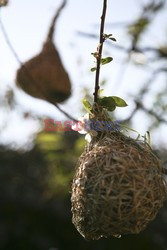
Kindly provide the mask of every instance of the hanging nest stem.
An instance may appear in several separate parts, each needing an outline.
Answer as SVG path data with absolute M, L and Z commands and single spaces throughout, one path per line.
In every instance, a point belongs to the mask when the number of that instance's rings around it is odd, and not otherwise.
M 163 170 L 160 160 L 154 154 L 150 147 L 146 142 L 138 140 L 138 141 L 126 136 L 118 131 L 107 131 L 97 137 L 89 144 L 86 147 L 78 162 L 76 171 L 72 185 L 72 195 L 71 199 L 73 216 L 72 221 L 77 229 L 87 240 L 96 239 L 103 237 L 115 236 L 123 234 L 136 234 L 144 230 L 149 222 L 153 220 L 162 206 L 166 196 L 167 191 L 165 181 L 163 177 Z M 92 111 L 92 115 L 98 120 L 107 119 L 105 112 L 97 113 L 102 107 L 96 107 Z

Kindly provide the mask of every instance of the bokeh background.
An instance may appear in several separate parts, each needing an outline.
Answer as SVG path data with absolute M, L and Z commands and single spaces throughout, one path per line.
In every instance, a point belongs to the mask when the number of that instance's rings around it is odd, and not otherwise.
M 16 86 L 16 73 L 23 63 L 33 57 L 40 52 L 46 37 L 52 19 L 62 1 L 54 0 L 10 0 L 7 6 L 0 7 L 0 249 L 5 250 L 57 250 L 76 249 L 91 250 L 128 249 L 163 250 L 167 249 L 167 203 L 163 207 L 154 221 L 150 223 L 147 229 L 139 235 L 125 235 L 120 239 L 112 238 L 89 242 L 85 241 L 76 230 L 71 221 L 71 207 L 70 200 L 71 184 L 77 160 L 83 150 L 85 143 L 84 137 L 75 131 L 44 131 L 44 119 L 48 118 L 63 122 L 69 119 L 52 104 L 47 101 L 31 97 Z M 134 1 L 108 0 L 108 4 L 105 33 L 112 33 L 118 42 L 107 41 L 104 46 L 104 56 L 112 56 L 114 61 L 102 67 L 100 77 L 101 87 L 104 91 L 104 95 L 118 95 L 127 101 L 128 107 L 116 110 L 111 116 L 138 131 L 144 138 L 146 131 L 150 131 L 152 147 L 162 160 L 164 167 L 167 167 L 167 145 L 166 141 L 167 133 L 167 0 L 140 0 Z M 54 37 L 55 44 L 70 78 L 72 87 L 72 94 L 60 107 L 76 119 L 85 113 L 81 101 L 84 97 L 91 101 L 93 95 L 95 74 L 89 70 L 94 66 L 94 59 L 90 53 L 95 52 L 98 43 L 100 19 L 103 0 L 68 0 L 57 22 Z M 133 138 L 138 135 L 132 133 Z

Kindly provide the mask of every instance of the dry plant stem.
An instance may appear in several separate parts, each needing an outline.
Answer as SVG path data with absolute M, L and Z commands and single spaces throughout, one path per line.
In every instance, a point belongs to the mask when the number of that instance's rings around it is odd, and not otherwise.
M 95 79 L 95 87 L 94 98 L 94 102 L 98 103 L 97 102 L 98 96 L 98 91 L 100 87 L 99 86 L 99 80 L 100 70 L 100 66 L 102 54 L 103 44 L 105 39 L 104 38 L 104 27 L 106 14 L 107 6 L 107 0 L 104 0 L 103 3 L 103 9 L 101 19 L 100 36 L 99 44 L 97 48 L 97 56 L 96 54 L 97 65 Z
M 15 58 L 18 63 L 19 63 L 20 67 L 23 67 L 25 72 L 30 79 L 31 79 L 32 83 L 37 83 L 32 85 L 39 87 L 38 88 L 38 91 L 40 91 L 42 95 L 45 95 L 42 90 L 41 85 L 33 78 L 28 70 L 21 61 L 18 55 L 13 47 L 11 42 L 10 41 L 5 28 L 3 24 L 0 15 L 0 26 L 6 42 L 8 46 Z M 64 7 L 66 3 L 66 0 L 64 0 L 62 4 L 59 8 L 56 14 L 53 19 L 52 24 L 49 31 L 47 38 L 47 39 L 51 39 L 53 35 L 54 30 L 54 26 L 55 22 L 57 19 L 61 11 Z M 57 103 L 51 103 L 62 113 L 68 118 L 74 121 L 78 121 L 77 120 L 61 108 L 59 106 Z
M 51 40 L 52 42 L 54 33 L 55 28 L 55 24 L 62 10 L 65 6 L 67 2 L 67 0 L 64 0 L 58 9 L 54 17 L 53 18 L 49 31 L 47 36 L 47 40 Z
M 5 28 L 2 22 L 1 17 L 1 13 L 0 14 L 0 25 L 3 35 L 8 46 L 14 56 L 16 60 L 19 64 L 20 65 L 22 66 L 22 63 L 19 58 L 10 41 Z M 0 10 L 1 11 L 1 8 Z

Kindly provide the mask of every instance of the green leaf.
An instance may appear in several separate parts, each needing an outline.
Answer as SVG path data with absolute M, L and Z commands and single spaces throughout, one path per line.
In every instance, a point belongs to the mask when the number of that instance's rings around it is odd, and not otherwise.
M 110 37 L 109 39 L 115 42 L 116 42 L 116 39 L 114 37 Z
M 99 89 L 98 91 L 98 95 L 101 96 L 102 96 L 102 95 L 104 91 L 104 89 Z
M 94 67 L 90 69 L 92 73 L 93 72 L 97 70 L 96 69 L 98 68 Z
M 89 102 L 89 100 L 88 102 L 85 98 L 81 100 L 83 101 L 82 102 L 86 111 L 87 111 L 89 114 L 92 108 L 92 106 Z
M 113 36 L 113 34 L 109 33 L 111 34 L 104 34 L 104 36 L 109 37 Z
M 116 42 L 116 39 L 113 37 L 112 36 L 114 35 L 110 34 L 106 34 L 104 33 L 103 35 L 104 39 L 109 39 L 115 42 Z
M 115 96 L 110 96 L 114 99 L 116 106 L 121 107 L 125 107 L 129 105 L 121 98 L 116 96 Z
M 103 65 L 111 62 L 113 59 L 112 57 L 105 57 L 107 58 L 102 58 L 101 61 L 102 66 Z
M 105 108 L 109 111 L 114 111 L 116 107 L 116 105 L 115 100 L 111 97 L 102 97 L 104 98 L 100 98 L 99 97 L 98 102 L 101 106 Z
M 100 86 L 104 86 L 106 84 L 107 80 L 105 79 L 104 79 L 100 82 Z
M 105 38 L 109 38 L 113 36 L 112 34 L 108 34 L 104 33 L 103 36 Z

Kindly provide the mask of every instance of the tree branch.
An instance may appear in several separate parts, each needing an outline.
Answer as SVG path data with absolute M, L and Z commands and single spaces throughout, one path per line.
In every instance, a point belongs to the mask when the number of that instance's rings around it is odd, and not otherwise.
M 97 68 L 96 66 L 95 84 L 95 90 L 93 96 L 94 94 L 94 102 L 97 102 L 98 96 L 98 91 L 100 87 L 99 86 L 100 67 L 101 60 L 102 54 L 103 44 L 105 40 L 104 37 L 104 27 L 106 14 L 107 6 L 107 0 L 104 0 L 103 3 L 103 9 L 101 19 L 100 35 L 99 44 L 97 48 L 96 59 Z
M 162 117 L 155 112 L 150 109 L 148 109 L 145 107 L 144 107 L 142 103 L 138 101 L 135 101 L 138 108 L 144 111 L 150 115 L 156 118 L 158 122 L 161 122 L 167 124 L 167 120 Z

